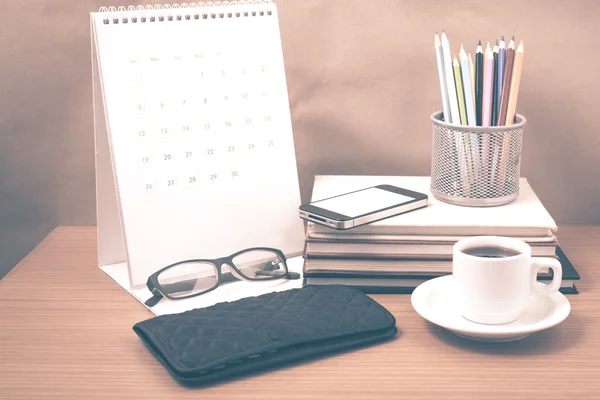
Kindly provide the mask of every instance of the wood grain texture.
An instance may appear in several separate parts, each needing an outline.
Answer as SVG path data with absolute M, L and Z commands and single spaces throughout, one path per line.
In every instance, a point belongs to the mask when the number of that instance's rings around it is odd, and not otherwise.
M 96 235 L 94 227 L 58 227 L 0 282 L 0 399 L 42 398 L 47 399 L 155 399 L 159 398 L 238 399 L 301 399 L 314 398 L 345 399 L 444 399 L 537 398 L 541 399 L 596 398 L 600 390 L 600 226 L 561 226 L 558 235 L 563 249 L 581 274 L 580 295 L 568 295 L 572 308 L 571 315 L 559 326 L 510 344 L 480 344 L 461 339 L 424 321 L 412 308 L 408 295 L 377 295 L 372 296 L 397 317 L 398 337 L 389 342 L 297 364 L 199 389 L 189 389 L 179 386 L 144 346 L 131 328 L 135 323 L 154 316 L 96 266 Z

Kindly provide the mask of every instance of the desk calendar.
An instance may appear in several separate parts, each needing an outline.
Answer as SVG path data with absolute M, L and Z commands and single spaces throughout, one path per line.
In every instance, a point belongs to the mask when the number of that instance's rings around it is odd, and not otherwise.
M 98 254 L 100 267 L 119 265 L 126 268 L 131 289 L 144 287 L 149 274 L 171 263 L 184 259 L 221 257 L 247 247 L 264 246 L 280 248 L 288 256 L 301 254 L 304 241 L 303 225 L 297 214 L 300 197 L 286 81 L 276 5 L 268 1 L 241 1 L 107 8 L 91 13 L 92 59 L 94 83 L 94 109 L 96 152 Z

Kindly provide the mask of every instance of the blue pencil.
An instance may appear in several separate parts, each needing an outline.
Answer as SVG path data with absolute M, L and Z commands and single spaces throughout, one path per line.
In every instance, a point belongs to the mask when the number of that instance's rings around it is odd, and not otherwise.
M 497 108 L 496 115 L 499 116 L 500 114 L 501 97 L 504 80 L 504 74 L 506 62 L 506 49 L 505 45 L 504 36 L 502 36 L 501 39 L 498 52 L 498 73 L 496 95 L 496 102 Z M 496 125 L 500 125 L 498 120 Z

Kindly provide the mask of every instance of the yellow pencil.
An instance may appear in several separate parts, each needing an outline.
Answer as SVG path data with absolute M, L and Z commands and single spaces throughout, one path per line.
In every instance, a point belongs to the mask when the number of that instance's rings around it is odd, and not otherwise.
M 475 70 L 472 58 L 470 53 L 469 52 L 468 57 L 470 70 L 471 82 L 472 95 L 473 99 L 473 104 L 476 104 L 475 97 Z
M 522 68 L 524 53 L 523 41 L 521 41 L 515 53 L 515 57 L 512 74 L 510 91 L 509 95 L 507 115 L 505 125 L 513 125 L 514 119 L 516 112 L 516 108 L 519 91 Z
M 454 75 L 459 109 L 460 117 L 460 121 L 461 125 L 467 125 L 466 111 L 465 106 L 465 102 L 461 74 L 460 66 L 455 55 L 453 62 Z

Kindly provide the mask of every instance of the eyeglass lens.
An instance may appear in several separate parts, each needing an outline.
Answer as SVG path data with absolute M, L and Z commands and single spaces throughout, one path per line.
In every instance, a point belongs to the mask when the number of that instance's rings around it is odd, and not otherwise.
M 286 276 L 287 272 L 285 265 L 277 253 L 266 250 L 250 250 L 234 256 L 232 260 L 235 266 L 244 277 L 253 280 L 263 280 L 281 278 Z
M 217 285 L 217 274 L 215 264 L 200 262 L 185 262 L 167 269 L 158 275 L 158 281 L 166 295 L 169 295 L 174 298 L 184 297 L 206 291 L 213 288 Z

